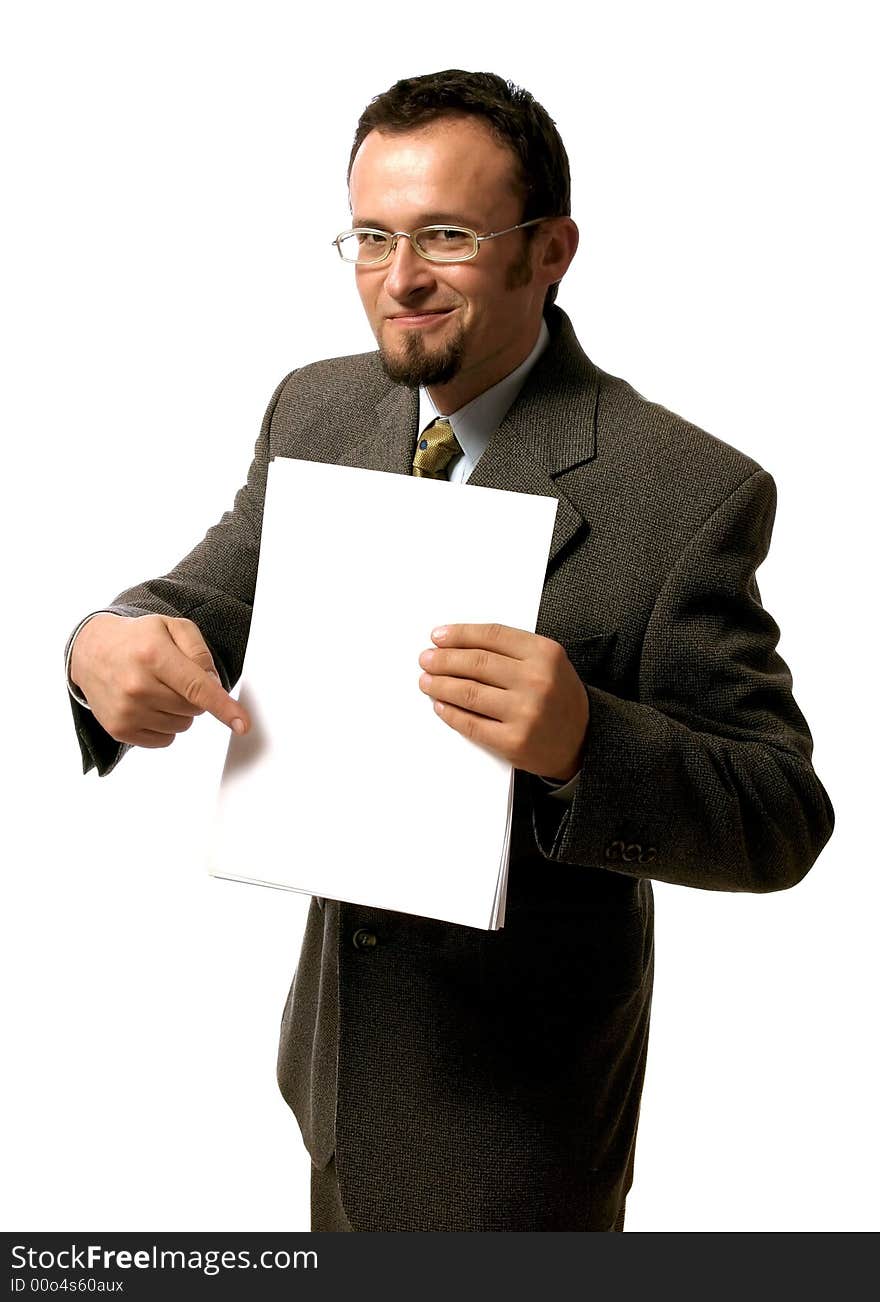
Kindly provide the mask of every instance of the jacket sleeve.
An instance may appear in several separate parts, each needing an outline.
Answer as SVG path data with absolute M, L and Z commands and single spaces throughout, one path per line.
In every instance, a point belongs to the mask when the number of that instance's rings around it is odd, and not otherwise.
M 270 450 L 271 424 L 278 401 L 290 375 L 276 389 L 264 417 L 246 482 L 237 493 L 233 505 L 207 533 L 202 541 L 167 574 L 144 582 L 118 595 L 106 610 L 133 618 L 152 613 L 193 619 L 208 644 L 224 688 L 231 690 L 241 673 L 252 614 Z M 129 747 L 116 741 L 101 726 L 89 710 L 69 696 L 82 757 L 84 774 L 94 767 L 102 777 L 113 769 Z
M 540 850 L 548 858 L 565 864 L 606 867 L 627 874 L 713 890 L 764 892 L 793 886 L 805 875 L 833 830 L 834 810 L 811 765 L 812 737 L 793 696 L 790 672 L 776 650 L 780 629 L 762 606 L 754 574 L 768 550 L 777 501 L 772 476 L 759 468 L 742 482 L 703 524 L 674 564 L 660 591 L 643 638 L 636 700 L 623 699 L 589 684 L 590 716 L 580 777 L 572 804 L 542 829 L 539 817 L 534 824 Z

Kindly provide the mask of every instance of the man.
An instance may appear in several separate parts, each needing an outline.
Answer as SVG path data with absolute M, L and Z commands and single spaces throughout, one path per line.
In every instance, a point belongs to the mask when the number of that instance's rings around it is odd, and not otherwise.
M 299 964 L 283 1016 L 278 1080 L 298 1119 L 313 1165 L 314 1230 L 622 1230 L 645 1064 L 653 968 L 652 879 L 711 889 L 770 891 L 801 880 L 832 831 L 832 807 L 810 764 L 812 744 L 753 576 L 769 545 L 775 502 L 773 480 L 754 462 L 592 365 L 553 299 L 577 247 L 565 150 L 548 115 L 528 94 L 491 75 L 449 72 L 402 81 L 367 107 L 358 125 L 349 170 L 352 228 L 335 241 L 353 273 L 380 351 L 307 366 L 284 379 L 269 404 L 249 476 L 233 507 L 171 574 L 132 589 L 76 630 L 67 663 L 85 766 L 109 772 L 127 745 L 165 747 L 205 709 L 242 732 L 250 720 L 227 692 L 240 674 L 249 629 L 268 460 L 278 454 L 555 496 L 559 505 L 536 634 L 487 624 L 440 626 L 414 668 L 413 687 L 433 698 L 439 721 L 509 760 L 517 769 L 506 926 L 494 933 L 325 900 L 312 900 Z M 365 861 L 381 851 L 381 822 L 393 812 L 393 775 L 389 775 L 389 807 L 365 833 Z M 455 818 L 455 806 L 430 794 L 425 817 Z

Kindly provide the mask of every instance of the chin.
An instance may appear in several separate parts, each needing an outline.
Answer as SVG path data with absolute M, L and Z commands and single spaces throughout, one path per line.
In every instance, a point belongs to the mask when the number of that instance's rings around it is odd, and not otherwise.
M 396 346 L 390 349 L 381 337 L 378 338 L 380 359 L 383 368 L 391 381 L 415 388 L 446 384 L 457 375 L 461 368 L 464 348 L 463 331 L 456 331 L 451 337 L 427 347 L 421 331 L 414 330 L 396 341 Z

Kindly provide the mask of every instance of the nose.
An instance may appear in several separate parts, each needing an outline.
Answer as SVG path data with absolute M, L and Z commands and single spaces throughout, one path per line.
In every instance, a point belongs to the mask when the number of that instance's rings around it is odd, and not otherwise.
M 410 238 L 403 234 L 397 234 L 387 264 L 385 287 L 389 295 L 398 301 L 404 301 L 413 295 L 431 289 L 435 282 L 431 263 L 418 255 L 413 248 Z

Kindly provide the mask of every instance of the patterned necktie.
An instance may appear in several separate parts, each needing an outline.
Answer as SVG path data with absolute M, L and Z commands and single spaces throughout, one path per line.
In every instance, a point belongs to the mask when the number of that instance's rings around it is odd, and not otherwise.
M 417 444 L 413 461 L 412 474 L 417 477 L 425 477 L 435 479 L 445 479 L 447 466 L 456 457 L 462 454 L 462 449 L 456 439 L 449 421 L 441 417 L 436 419 L 421 434 Z

